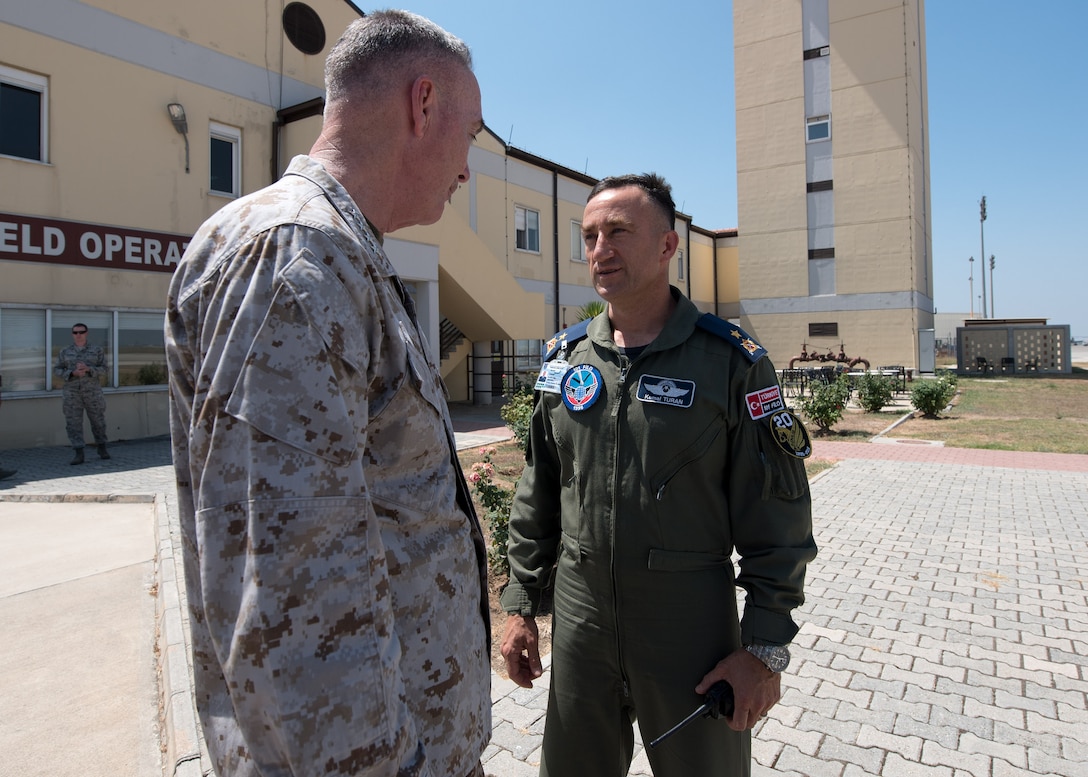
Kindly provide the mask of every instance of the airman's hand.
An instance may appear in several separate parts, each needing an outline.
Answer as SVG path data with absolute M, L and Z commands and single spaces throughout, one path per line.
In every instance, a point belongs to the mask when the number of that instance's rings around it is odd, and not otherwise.
M 543 674 L 539 650 L 539 635 L 535 618 L 510 613 L 507 618 L 500 650 L 505 662 L 509 678 L 521 687 L 532 688 L 532 681 Z
M 733 730 L 742 731 L 754 727 L 781 698 L 781 686 L 780 675 L 769 670 L 765 664 L 742 648 L 720 661 L 702 680 L 694 691 L 700 695 L 705 694 L 716 681 L 724 679 L 733 687 L 735 704 L 733 716 L 727 720 Z

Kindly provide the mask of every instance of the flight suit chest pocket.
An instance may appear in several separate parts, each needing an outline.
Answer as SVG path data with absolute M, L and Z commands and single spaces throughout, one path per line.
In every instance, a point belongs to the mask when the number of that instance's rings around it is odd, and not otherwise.
M 650 485 L 654 499 L 660 502 L 668 498 L 683 498 L 682 482 L 689 475 L 696 478 L 714 477 L 713 472 L 707 472 L 707 466 L 720 472 L 716 457 L 710 455 L 714 445 L 725 427 L 720 417 L 714 419 L 704 427 L 690 443 L 675 455 L 655 468 L 650 478 Z

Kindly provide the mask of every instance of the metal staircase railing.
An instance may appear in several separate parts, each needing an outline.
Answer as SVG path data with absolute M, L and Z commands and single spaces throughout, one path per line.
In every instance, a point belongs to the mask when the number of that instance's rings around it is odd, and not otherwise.
M 466 337 L 451 320 L 447 318 L 443 318 L 440 325 L 440 357 L 444 360 L 451 354 Z

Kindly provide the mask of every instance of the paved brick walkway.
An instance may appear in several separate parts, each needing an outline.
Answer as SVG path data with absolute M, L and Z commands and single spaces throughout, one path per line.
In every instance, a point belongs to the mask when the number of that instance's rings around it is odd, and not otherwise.
M 816 477 L 812 486 L 819 557 L 811 567 L 793 664 L 784 681 L 785 697 L 755 732 L 753 777 L 1018 777 L 1025 775 L 1088 776 L 1088 594 L 1088 456 L 969 451 L 912 443 L 835 443 L 816 440 L 815 456 L 836 459 L 838 465 Z M 115 445 L 108 463 L 92 457 L 81 467 L 68 467 L 69 450 L 55 448 L 5 452 L 3 462 L 20 470 L 18 476 L 0 483 L 0 499 L 94 499 L 156 493 L 165 495 L 159 542 L 162 608 L 165 638 L 182 639 L 183 597 L 174 574 L 172 539 L 176 518 L 167 441 L 160 439 Z M 494 738 L 485 755 L 487 772 L 495 777 L 535 777 L 548 678 L 547 672 L 532 692 L 493 676 Z M 174 776 L 193 777 L 209 773 L 197 746 L 189 694 L 175 688 L 171 697 Z M 476 410 L 460 421 L 458 438 L 466 446 L 484 444 L 505 432 L 499 420 Z M 630 775 L 651 775 L 640 745 Z M 174 678 L 187 676 L 184 666 L 163 669 Z M 166 655 L 187 655 L 177 644 L 169 644 Z
M 816 441 L 815 456 L 839 461 L 813 481 L 814 523 L 821 554 L 810 569 L 793 665 L 784 680 L 784 699 L 755 730 L 753 777 L 1019 777 L 1029 775 L 1088 776 L 1088 648 L 1088 577 L 1082 569 L 1088 552 L 1088 456 L 967 450 L 889 441 L 879 444 Z M 485 766 L 495 777 L 535 777 L 546 702 L 547 672 L 533 692 L 496 677 L 493 692 L 494 737 Z M 652 775 L 640 739 L 630 776 Z
M 898 462 L 921 462 L 939 464 L 1088 473 L 1088 454 L 1066 454 L 954 448 L 912 439 L 897 439 L 893 436 L 880 438 L 874 443 L 857 443 L 826 441 L 818 439 L 814 441 L 814 458 L 837 459 L 859 458 Z

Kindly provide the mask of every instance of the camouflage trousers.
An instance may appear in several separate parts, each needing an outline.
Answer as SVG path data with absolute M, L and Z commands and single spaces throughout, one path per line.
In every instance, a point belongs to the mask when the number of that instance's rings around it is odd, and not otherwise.
M 86 377 L 69 380 L 63 385 L 63 411 L 65 419 L 67 436 L 73 448 L 84 448 L 84 434 L 83 415 L 86 414 L 90 422 L 96 445 L 103 445 L 108 441 L 105 418 L 105 401 L 101 386 L 97 378 Z

